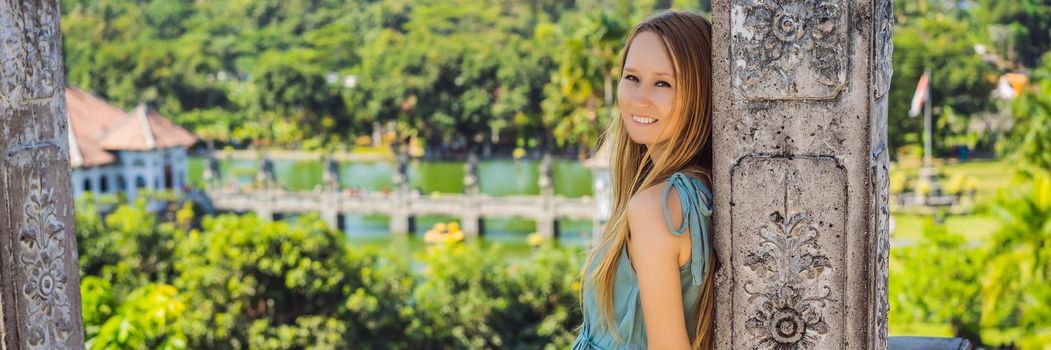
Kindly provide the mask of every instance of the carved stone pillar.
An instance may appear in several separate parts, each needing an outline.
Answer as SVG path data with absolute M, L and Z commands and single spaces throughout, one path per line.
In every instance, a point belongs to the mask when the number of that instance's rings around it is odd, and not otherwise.
M 83 332 L 70 171 L 67 116 L 64 94 L 58 0 L 32 1 L 2 0 L 0 4 L 0 349 L 67 349 L 83 348 Z
M 715 243 L 721 265 L 717 272 L 716 343 L 719 349 L 886 349 L 888 232 L 887 191 L 886 102 L 891 74 L 891 26 L 893 19 L 890 0 L 714 0 L 713 43 L 715 190 Z

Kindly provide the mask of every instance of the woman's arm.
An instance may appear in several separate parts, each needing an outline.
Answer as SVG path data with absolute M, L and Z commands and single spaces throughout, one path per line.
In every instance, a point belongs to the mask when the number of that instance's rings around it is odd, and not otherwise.
M 640 296 L 648 339 L 648 347 L 654 349 L 689 349 L 689 341 L 683 309 L 679 271 L 679 264 L 680 255 L 684 248 L 689 255 L 690 238 L 688 234 L 680 235 L 672 235 L 663 217 L 661 198 L 663 186 L 658 185 L 638 193 L 630 200 L 627 211 L 631 236 L 628 242 L 628 253 L 638 279 Z M 666 199 L 673 224 L 680 225 L 683 219 L 677 192 L 671 192 Z

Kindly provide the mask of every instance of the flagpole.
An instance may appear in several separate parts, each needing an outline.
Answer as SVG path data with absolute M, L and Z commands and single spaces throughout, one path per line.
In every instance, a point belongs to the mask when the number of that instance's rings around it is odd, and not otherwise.
M 925 70 L 925 74 L 927 78 L 926 91 L 926 100 L 924 104 L 924 157 L 923 161 L 924 168 L 928 169 L 932 168 L 932 128 L 933 130 L 931 111 L 932 98 L 931 89 L 931 73 L 928 67 Z

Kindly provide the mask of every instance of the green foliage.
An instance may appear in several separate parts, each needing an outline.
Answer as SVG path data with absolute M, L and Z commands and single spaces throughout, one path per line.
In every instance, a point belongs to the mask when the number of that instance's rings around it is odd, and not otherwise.
M 1045 0 L 1018 0 L 1012 1 L 978 0 L 975 12 L 975 22 L 986 27 L 990 41 L 994 44 L 997 51 L 1003 53 L 1006 59 L 1020 63 L 1026 66 L 1036 66 L 1041 56 L 1051 48 L 1051 7 Z
M 989 240 L 989 258 L 986 267 L 987 274 L 982 284 L 982 294 L 985 301 L 981 315 L 985 325 L 993 327 L 1019 326 L 1029 335 L 1051 336 L 1051 300 L 1048 296 L 1051 279 L 1051 173 L 1037 173 L 1033 178 L 1001 194 L 993 208 L 1002 223 L 1001 229 Z
M 111 286 L 109 282 L 94 276 L 87 276 L 82 279 L 81 289 L 85 330 L 86 348 L 93 350 L 124 349 L 162 349 L 166 350 L 187 349 L 186 337 L 174 323 L 181 318 L 186 307 L 179 299 L 177 291 L 171 285 L 161 284 L 148 284 L 134 290 L 118 305 L 111 292 Z
M 173 266 L 175 243 L 182 234 L 173 224 L 158 222 L 157 215 L 147 209 L 147 199 L 141 198 L 131 206 L 120 206 L 103 218 L 95 203 L 95 197 L 85 196 L 78 203 L 78 209 L 76 213 L 78 254 L 82 275 L 97 276 L 113 283 L 114 287 L 113 293 L 116 298 L 123 299 L 134 289 L 152 282 L 161 283 L 170 283 L 174 274 Z
M 81 277 L 80 284 L 81 295 L 82 317 L 85 327 L 85 339 L 89 340 L 93 338 L 98 334 L 102 324 L 106 322 L 116 311 L 117 303 L 111 292 L 112 288 L 111 283 L 101 278 L 94 276 L 86 275 Z
M 191 231 L 188 238 L 179 242 L 176 266 L 179 275 L 175 282 L 178 289 L 184 290 L 188 304 L 194 305 L 183 322 L 193 348 L 234 349 L 248 347 L 247 339 L 299 332 L 298 326 L 313 327 L 319 324 L 301 318 L 329 315 L 339 310 L 351 287 L 345 262 L 345 243 L 338 233 L 327 228 L 314 216 L 304 217 L 294 225 L 283 222 L 265 223 L 254 216 L 225 216 L 203 219 L 201 232 Z M 339 328 L 320 321 L 318 331 L 341 332 Z M 335 335 L 313 334 L 316 339 L 327 339 Z
M 609 114 L 611 77 L 628 23 L 663 7 L 708 9 L 706 1 L 570 2 L 544 0 L 528 2 L 474 1 L 342 1 L 284 2 L 271 0 L 179 3 L 124 0 L 64 0 L 62 4 L 66 70 L 71 84 L 94 92 L 126 108 L 144 101 L 207 140 L 232 143 L 251 141 L 258 145 L 319 148 L 369 132 L 374 121 L 395 121 L 402 133 L 421 136 L 432 144 L 454 142 L 512 144 L 522 137 L 545 146 L 563 145 L 592 144 Z M 356 78 L 352 87 L 344 84 L 349 76 Z M 560 96 L 568 88 L 573 96 Z
M 430 344 L 446 344 L 453 348 L 483 349 L 490 348 L 524 349 L 569 347 L 576 336 L 575 328 L 581 322 L 575 284 L 580 263 L 580 251 L 542 247 L 526 261 L 509 263 L 501 256 L 499 247 L 483 249 L 478 245 L 469 243 L 432 247 L 424 258 L 425 270 L 420 284 L 413 293 L 417 316 L 407 333 L 420 346 L 426 347 Z
M 565 33 L 557 36 L 564 38 L 557 53 L 560 64 L 544 91 L 546 97 L 542 104 L 545 111 L 543 121 L 545 126 L 553 128 L 553 136 L 562 143 L 595 145 L 602 128 L 608 124 L 612 110 L 616 85 L 620 75 L 619 58 L 630 25 L 621 16 L 606 12 L 598 12 L 577 19 L 564 25 L 559 29 Z
M 342 306 L 345 310 L 341 312 L 341 319 L 348 323 L 346 331 L 342 332 L 350 343 L 372 348 L 397 348 L 399 344 L 405 342 L 405 332 L 411 322 L 412 310 L 410 296 L 417 281 L 407 261 L 387 251 L 372 246 L 359 248 L 351 248 L 347 253 L 346 268 L 349 272 L 344 291 L 347 295 Z
M 88 348 L 339 349 L 351 347 L 373 349 L 429 348 L 567 348 L 575 338 L 580 323 L 577 276 L 582 252 L 578 249 L 540 245 L 528 259 L 508 262 L 499 247 L 483 248 L 476 243 L 436 247 L 421 257 L 422 271 L 411 268 L 407 259 L 375 247 L 349 247 L 339 232 L 327 228 L 315 214 L 284 222 L 266 222 L 252 215 L 204 217 L 194 229 L 190 205 L 158 218 L 140 207 L 120 206 L 103 218 L 85 213 L 94 207 L 85 204 L 78 207 L 78 218 L 82 250 L 81 263 L 95 267 L 82 280 L 82 303 Z M 142 245 L 164 235 L 174 247 L 149 250 Z M 171 275 L 154 273 L 158 266 L 168 266 Z M 97 243 L 104 242 L 122 249 L 102 249 Z
M 1051 51 L 1043 57 L 1044 64 L 1032 73 L 1033 87 L 1021 95 L 1013 104 L 1014 125 L 1008 137 L 1003 144 L 1003 152 L 1020 160 L 1023 164 L 1036 170 L 1051 171 Z
M 1009 340 L 1026 349 L 1040 349 L 1051 336 L 1051 282 L 1051 187 L 1051 173 L 1037 172 L 1020 178 L 1010 188 L 999 194 L 989 207 L 1001 222 L 998 230 L 985 242 L 968 242 L 961 236 L 947 233 L 944 226 L 926 223 L 922 240 L 914 245 L 893 248 L 892 255 L 890 294 L 891 302 L 891 323 L 930 322 L 951 324 L 955 336 L 967 338 L 976 344 L 982 344 L 981 330 L 1018 330 Z
M 924 226 L 923 239 L 915 245 L 892 248 L 892 262 L 890 273 L 889 297 L 891 301 L 891 322 L 903 323 L 914 322 L 935 322 L 948 323 L 952 326 L 954 335 L 980 341 L 980 316 L 981 310 L 980 285 L 974 282 L 980 280 L 984 272 L 981 267 L 982 255 L 978 249 L 967 246 L 963 237 L 946 232 L 945 228 L 929 221 Z
M 457 0 L 452 2 L 335 0 L 305 2 L 255 1 L 174 3 L 163 1 L 99 0 L 64 0 L 62 5 L 66 71 L 70 83 L 94 92 L 127 108 L 144 101 L 207 140 L 320 150 L 370 132 L 374 122 L 395 122 L 401 134 L 422 136 L 430 145 L 493 143 L 511 148 L 525 144 L 542 147 L 593 146 L 611 117 L 620 49 L 630 26 L 660 8 L 709 10 L 708 1 L 549 1 L 514 2 Z M 894 77 L 889 95 L 888 134 L 891 149 L 919 143 L 923 120 L 906 115 L 918 78 L 926 67 L 931 69 L 936 122 L 935 149 L 943 154 L 952 144 L 991 150 L 999 133 L 973 127 L 975 120 L 998 112 L 989 95 L 1000 72 L 1040 65 L 1040 57 L 1051 48 L 1051 4 L 1038 0 L 1005 1 L 977 0 L 972 7 L 950 0 L 895 1 Z M 1046 126 L 1047 120 L 1034 117 L 1022 122 Z M 344 86 L 344 79 L 353 76 L 355 85 Z M 986 47 L 988 54 L 980 56 L 975 47 Z
M 946 15 L 933 15 L 919 18 L 899 18 L 894 30 L 894 47 L 893 60 L 894 74 L 888 98 L 888 142 L 894 149 L 921 140 L 919 136 L 923 129 L 923 116 L 910 117 L 908 113 L 918 80 L 926 68 L 931 69 L 931 83 L 936 131 L 934 139 L 935 147 L 949 147 L 943 140 L 952 135 L 966 135 L 972 115 L 992 109 L 990 95 L 998 72 L 975 52 L 974 45 L 982 42 L 966 21 Z

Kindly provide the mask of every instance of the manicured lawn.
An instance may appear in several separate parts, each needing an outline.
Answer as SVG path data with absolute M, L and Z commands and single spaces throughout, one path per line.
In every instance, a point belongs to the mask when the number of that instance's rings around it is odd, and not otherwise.
M 990 213 L 984 211 L 982 207 L 994 198 L 998 190 L 1009 185 L 1013 174 L 1010 167 L 1006 162 L 999 160 L 975 160 L 964 162 L 948 161 L 937 159 L 933 162 L 939 172 L 943 174 L 945 179 L 961 174 L 975 180 L 976 201 L 979 206 L 974 214 L 947 216 L 945 222 L 948 232 L 962 235 L 969 240 L 981 241 L 987 238 L 999 228 L 998 219 Z M 922 231 L 925 221 L 931 219 L 928 215 L 906 214 L 892 214 L 894 221 L 894 227 L 891 238 L 900 244 L 906 244 L 919 240 L 922 236 Z M 906 160 L 892 165 L 891 173 L 904 174 L 911 178 L 915 177 L 919 170 L 919 161 Z
M 1001 160 L 980 159 L 963 162 L 952 160 L 948 161 L 937 159 L 933 162 L 935 168 L 943 175 L 943 179 L 947 180 L 959 174 L 972 178 L 976 181 L 976 201 L 981 204 L 992 198 L 998 189 L 1008 186 L 1013 175 L 1011 165 Z M 915 179 L 921 166 L 919 161 L 904 160 L 893 164 L 891 170 L 892 174 L 897 173 L 904 174 L 911 179 Z
M 988 214 L 976 214 L 971 215 L 948 216 L 945 220 L 947 231 L 952 234 L 959 234 L 972 241 L 981 241 L 989 237 L 997 231 L 1000 225 L 998 219 Z M 894 228 L 890 237 L 897 243 L 906 245 L 920 240 L 923 236 L 923 228 L 926 221 L 931 220 L 931 216 L 910 214 L 892 214 L 894 222 Z

